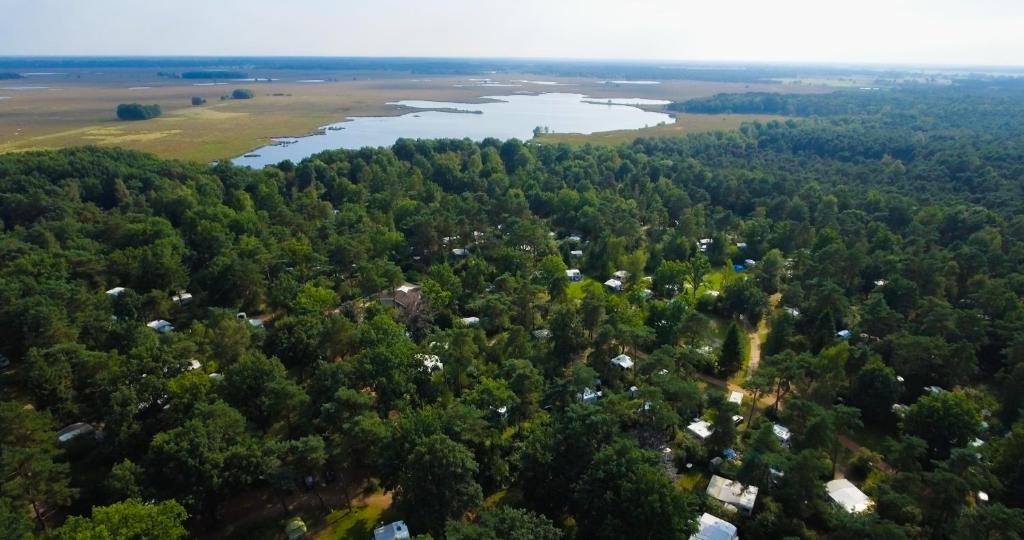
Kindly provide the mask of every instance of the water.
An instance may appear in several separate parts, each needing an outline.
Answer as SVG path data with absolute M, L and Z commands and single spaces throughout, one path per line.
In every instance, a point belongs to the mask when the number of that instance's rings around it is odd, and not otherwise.
M 553 133 L 589 133 L 626 129 L 637 129 L 675 121 L 669 114 L 645 111 L 629 105 L 607 104 L 606 100 L 573 93 L 545 93 L 537 95 L 511 95 L 485 97 L 490 101 L 479 104 L 456 103 L 412 100 L 393 103 L 414 109 L 428 109 L 390 117 L 359 117 L 327 126 L 320 133 L 304 137 L 276 139 L 281 144 L 265 146 L 233 160 L 235 164 L 259 168 L 288 159 L 296 162 L 313 154 L 329 149 L 391 146 L 399 138 L 468 138 L 478 141 L 491 137 L 502 139 L 516 138 L 526 140 L 532 138 L 534 129 L 539 126 L 547 127 Z M 629 103 L 644 103 L 645 100 L 626 98 Z

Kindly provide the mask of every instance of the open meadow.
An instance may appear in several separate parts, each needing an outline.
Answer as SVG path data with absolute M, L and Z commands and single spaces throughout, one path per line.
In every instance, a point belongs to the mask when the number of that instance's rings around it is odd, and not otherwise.
M 158 77 L 154 71 L 139 69 L 110 69 L 98 74 L 86 70 L 30 77 L 0 85 L 0 138 L 0 153 L 81 145 L 119 146 L 153 153 L 157 156 L 206 162 L 236 156 L 268 143 L 274 137 L 304 135 L 324 125 L 359 116 L 384 116 L 402 114 L 408 110 L 387 103 L 407 99 L 456 102 L 478 102 L 485 96 L 524 92 L 565 92 L 582 93 L 597 98 L 630 97 L 679 101 L 726 92 L 767 91 L 810 93 L 826 91 L 823 87 L 806 85 L 754 84 L 695 81 L 662 81 L 658 84 L 618 84 L 589 79 L 542 77 L 520 74 L 493 75 L 495 83 L 472 76 L 422 77 L 405 73 L 295 72 L 260 74 L 277 80 L 271 82 L 231 81 L 199 81 Z M 678 125 L 653 127 L 642 131 L 625 130 L 591 135 L 551 135 L 550 140 L 574 142 L 625 142 L 637 136 L 666 136 L 720 129 L 734 129 L 746 120 L 767 118 L 747 115 L 677 115 Z M 114 111 L 119 103 L 159 104 L 164 115 L 147 121 L 118 121 Z M 236 88 L 251 88 L 256 98 L 249 100 L 220 99 Z M 192 96 L 207 99 L 205 106 L 191 106 Z

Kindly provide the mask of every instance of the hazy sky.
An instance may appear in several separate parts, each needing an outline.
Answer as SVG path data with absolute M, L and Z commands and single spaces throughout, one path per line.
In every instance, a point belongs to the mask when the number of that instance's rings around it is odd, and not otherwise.
M 1024 0 L 431 0 L 0 0 L 0 55 L 316 55 L 339 56 L 465 56 L 652 59 L 728 61 L 781 61 L 1024 65 Z

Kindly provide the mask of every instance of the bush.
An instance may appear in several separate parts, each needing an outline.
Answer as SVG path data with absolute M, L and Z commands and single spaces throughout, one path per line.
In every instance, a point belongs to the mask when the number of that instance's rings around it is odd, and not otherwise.
M 159 105 L 143 105 L 136 103 L 120 104 L 117 107 L 117 117 L 121 120 L 146 120 L 160 116 L 162 112 Z
M 196 96 L 191 98 L 191 104 L 194 106 L 198 106 L 202 105 L 206 103 L 206 99 L 201 97 Z
M 233 90 L 231 97 L 234 99 L 252 99 L 255 95 L 253 91 L 249 89 L 240 89 L 242 88 Z

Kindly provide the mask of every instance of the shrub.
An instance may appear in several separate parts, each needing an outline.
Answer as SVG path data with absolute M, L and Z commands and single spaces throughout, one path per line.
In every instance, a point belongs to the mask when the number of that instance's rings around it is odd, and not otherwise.
M 191 104 L 194 106 L 198 106 L 202 105 L 206 103 L 206 98 L 196 96 L 191 98 Z
M 136 103 L 120 104 L 117 107 L 117 117 L 121 120 L 145 120 L 160 116 L 162 112 L 159 105 L 143 105 Z
M 234 99 L 251 99 L 255 96 L 253 90 L 240 88 L 232 91 L 231 97 Z

